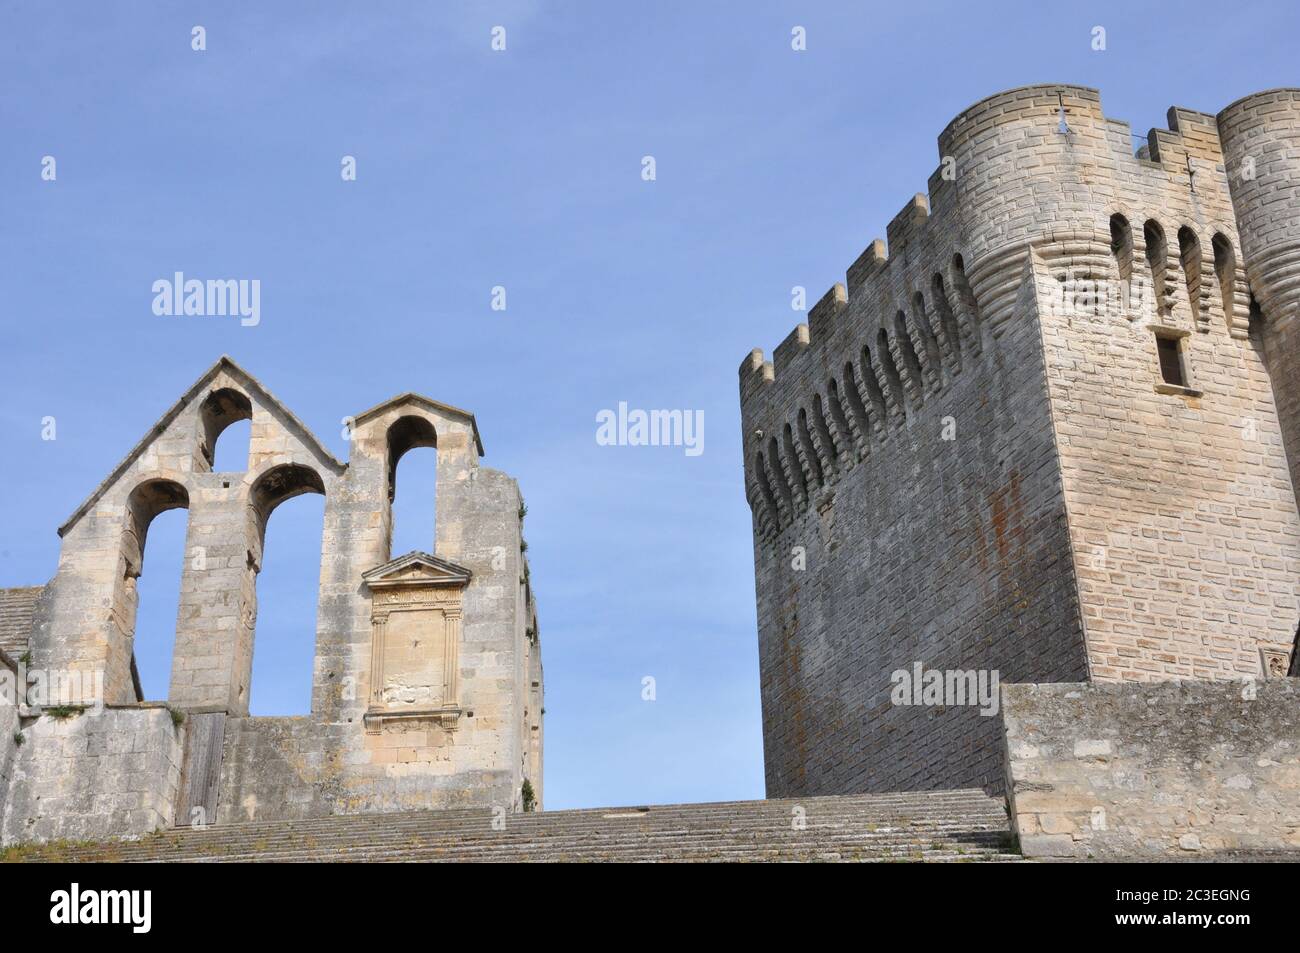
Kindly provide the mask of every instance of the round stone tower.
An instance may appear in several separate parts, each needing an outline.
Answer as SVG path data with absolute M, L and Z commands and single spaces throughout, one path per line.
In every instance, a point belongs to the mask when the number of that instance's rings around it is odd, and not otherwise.
M 1230 185 L 1247 273 L 1254 294 L 1267 322 L 1278 325 L 1292 323 L 1300 305 L 1300 88 L 1267 90 L 1236 101 L 1217 115 L 1226 172 Z
M 1288 454 L 1293 485 L 1300 493 L 1300 319 L 1296 316 L 1300 310 L 1300 89 L 1288 88 L 1261 92 L 1236 101 L 1218 114 L 1217 119 L 1248 280 L 1258 307 L 1255 331 L 1261 339 Z
M 1014 304 L 1028 243 L 1038 246 L 1047 259 L 1072 254 L 1077 262 L 1094 255 L 1103 267 L 1109 251 L 1103 211 L 1114 201 L 1115 144 L 1110 133 L 1113 125 L 1103 114 L 1098 90 L 1061 83 L 1020 87 L 983 99 L 956 116 L 939 136 L 940 163 L 953 169 L 952 181 L 934 197 L 934 215 L 950 214 L 959 221 L 969 277 L 978 300 L 995 327 Z

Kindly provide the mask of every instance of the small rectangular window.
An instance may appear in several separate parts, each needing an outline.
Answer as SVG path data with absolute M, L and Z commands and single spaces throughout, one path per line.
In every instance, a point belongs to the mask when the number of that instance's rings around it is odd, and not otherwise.
M 1178 338 L 1158 336 L 1156 340 L 1161 374 L 1165 383 L 1181 387 L 1186 387 L 1186 380 Z

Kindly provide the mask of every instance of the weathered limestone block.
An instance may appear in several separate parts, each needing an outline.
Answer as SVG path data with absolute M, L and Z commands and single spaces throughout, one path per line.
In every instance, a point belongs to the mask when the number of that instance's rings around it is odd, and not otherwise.
M 1294 850 L 1300 847 L 1300 680 L 1283 678 L 1258 681 L 1168 681 L 1159 683 L 1003 685 L 1002 719 L 1008 772 L 1007 788 L 1013 823 L 1023 852 L 1030 857 L 1133 857 L 1227 850 Z
M 17 706 L 0 699 L 0 824 L 2 824 L 9 793 L 14 763 L 19 746 L 20 723 Z
M 23 728 L 24 743 L 16 748 L 0 833 L 4 844 L 61 839 L 75 840 L 140 835 L 171 826 L 180 779 L 183 732 L 165 706 L 94 709 L 60 718 L 46 713 Z

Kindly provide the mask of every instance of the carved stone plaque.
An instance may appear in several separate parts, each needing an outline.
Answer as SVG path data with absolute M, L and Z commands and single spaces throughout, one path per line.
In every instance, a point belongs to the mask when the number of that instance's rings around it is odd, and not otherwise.
M 435 720 L 445 728 L 454 729 L 462 711 L 459 700 L 458 674 L 463 592 L 471 577 L 468 570 L 424 553 L 411 553 L 363 575 L 372 596 L 372 656 L 368 707 L 365 717 L 368 732 L 377 732 L 390 720 Z

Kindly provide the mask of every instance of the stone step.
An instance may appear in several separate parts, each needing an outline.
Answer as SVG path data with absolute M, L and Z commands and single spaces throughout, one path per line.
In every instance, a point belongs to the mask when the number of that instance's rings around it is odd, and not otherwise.
M 512 829 L 606 827 L 612 824 L 637 824 L 712 827 L 723 821 L 757 826 L 788 827 L 794 815 L 791 809 L 765 813 L 728 811 L 683 813 L 656 809 L 647 813 L 637 814 L 619 811 L 601 813 L 587 812 L 570 817 L 571 812 L 551 812 L 533 815 L 508 815 L 508 824 Z M 363 816 L 345 819 L 334 817 L 306 821 L 233 825 L 208 830 L 237 830 L 248 833 L 292 831 L 301 834 L 340 829 L 342 824 L 352 831 L 416 829 L 435 823 L 441 829 L 469 830 L 491 828 L 492 814 L 487 811 L 478 811 L 465 816 L 427 820 L 429 812 Z M 867 822 L 902 824 L 914 822 L 990 819 L 1000 820 L 1006 816 L 1000 805 L 995 809 L 946 808 L 941 806 L 926 809 L 866 810 L 831 805 L 824 808 L 803 804 L 805 818 L 822 823 L 840 823 L 849 824 Z M 188 828 L 179 828 L 176 834 L 192 836 Z
M 675 823 L 670 820 L 648 823 L 632 821 L 614 821 L 603 824 L 522 825 L 508 815 L 501 819 L 504 829 L 493 829 L 493 818 L 484 817 L 480 823 L 457 827 L 446 827 L 435 824 L 407 824 L 385 828 L 353 828 L 347 826 L 309 830 L 267 830 L 246 833 L 228 828 L 211 828 L 205 831 L 170 831 L 143 839 L 167 841 L 177 846 L 234 839 L 299 840 L 307 839 L 326 840 L 338 837 L 349 839 L 364 836 L 384 838 L 426 834 L 468 839 L 479 837 L 502 839 L 517 837 L 533 838 L 615 832 L 644 833 L 667 831 L 683 834 L 708 833 L 723 829 L 730 831 L 779 834 L 798 829 L 790 817 L 777 822 L 760 824 L 731 818 L 717 818 L 709 823 Z M 874 817 L 831 819 L 815 816 L 806 817 L 799 827 L 830 832 L 839 830 L 914 831 L 984 827 L 1006 828 L 1004 816 L 968 815 L 954 818 L 882 818 Z
M 682 817 L 677 814 L 653 814 L 636 817 L 590 815 L 584 818 L 562 818 L 557 812 L 540 815 L 511 815 L 505 819 L 509 833 L 526 832 L 544 836 L 567 832 L 577 833 L 587 830 L 713 830 L 723 825 L 733 830 L 767 830 L 782 831 L 791 829 L 793 815 L 782 812 L 774 817 L 750 817 L 734 813 Z M 430 820 L 428 815 L 393 815 L 389 821 L 371 821 L 365 824 L 342 822 L 334 818 L 330 824 L 271 825 L 250 829 L 240 825 L 210 828 L 206 831 L 179 830 L 164 835 L 180 843 L 203 838 L 218 840 L 234 837 L 352 837 L 368 834 L 383 836 L 436 830 L 462 837 L 507 833 L 491 831 L 493 817 L 485 811 L 451 825 L 440 819 Z M 811 826 L 829 828 L 871 825 L 878 827 L 919 827 L 956 824 L 961 825 L 988 824 L 1005 827 L 1005 812 L 998 811 L 879 814 L 852 812 L 837 814 L 827 811 L 813 811 L 805 814 L 805 822 Z
M 493 830 L 494 812 L 480 809 L 330 816 L 290 822 L 259 821 L 198 830 L 178 829 L 134 840 L 89 844 L 55 844 L 25 847 L 16 859 L 37 860 L 152 862 L 341 862 L 477 862 L 904 861 L 966 862 L 1019 860 L 1009 849 L 1008 821 L 1003 803 L 975 790 L 963 790 L 656 806 L 645 808 L 606 808 L 505 815 L 505 830 Z
M 479 830 L 458 835 L 436 830 L 421 829 L 369 834 L 340 831 L 328 835 L 243 837 L 230 835 L 178 842 L 165 837 L 107 846 L 104 851 L 124 860 L 164 852 L 176 858 L 203 854 L 253 851 L 268 854 L 305 849 L 323 851 L 361 847 L 370 850 L 404 849 L 410 846 L 431 849 L 464 849 L 502 848 L 513 849 L 515 845 L 538 845 L 557 849 L 596 843 L 665 843 L 682 842 L 707 843 L 727 841 L 742 843 L 769 842 L 781 844 L 808 841 L 824 842 L 842 840 L 908 844 L 957 840 L 964 842 L 997 844 L 1006 837 L 1006 824 L 985 820 L 964 823 L 897 826 L 868 824 L 857 828 L 851 825 L 815 826 L 796 832 L 787 827 L 776 829 L 727 828 L 713 831 L 682 828 L 626 829 L 621 831 L 573 830 L 494 832 Z
M 1005 849 L 1008 839 L 1004 833 L 990 832 L 982 838 L 973 833 L 960 836 L 813 837 L 796 839 L 715 837 L 611 838 L 573 840 L 561 839 L 532 843 L 517 841 L 477 845 L 448 842 L 427 842 L 417 838 L 391 843 L 318 844 L 312 843 L 265 845 L 259 842 L 208 845 L 201 849 L 174 852 L 163 847 L 120 853 L 112 850 L 78 851 L 75 860 L 228 859 L 257 856 L 269 859 L 304 859 L 316 856 L 338 858 L 349 856 L 436 856 L 469 858 L 505 855 L 521 858 L 544 853 L 588 852 L 619 853 L 686 848 L 693 850 L 734 850 L 775 849 L 779 850 L 844 849 L 909 853 L 921 850 L 942 849 L 960 852 L 987 852 Z
M 759 843 L 747 846 L 723 843 L 701 844 L 682 842 L 660 846 L 648 845 L 613 845 L 490 849 L 478 852 L 444 848 L 430 849 L 414 847 L 403 850 L 374 850 L 363 848 L 339 850 L 306 850 L 297 852 L 208 854 L 187 858 L 162 857 L 140 858 L 141 861 L 177 860 L 235 862 L 402 862 L 437 861 L 448 862 L 503 861 L 514 862 L 572 860 L 637 861 L 703 858 L 762 859 L 767 857 L 798 859 L 834 853 L 849 859 L 924 859 L 935 856 L 967 857 L 973 860 L 1004 854 L 1008 847 L 998 842 L 983 845 L 928 842 L 880 844 L 845 842 L 790 844 Z
M 628 806 L 574 809 L 513 816 L 522 821 L 546 818 L 550 824 L 553 819 L 643 815 L 653 817 L 727 815 L 740 808 L 753 817 L 765 814 L 787 817 L 794 806 L 802 806 L 810 812 L 823 804 L 836 814 L 848 814 L 856 811 L 885 812 L 892 806 L 906 812 L 923 813 L 930 809 L 947 811 L 966 804 L 977 813 L 1005 813 L 1002 802 L 987 796 L 977 789 L 883 795 L 847 795 L 732 802 L 710 802 L 680 805 Z M 388 825 L 398 819 L 436 815 L 441 822 L 451 823 L 465 819 L 478 819 L 491 812 L 483 808 L 430 811 L 416 811 L 329 816 L 297 821 L 250 821 L 238 823 L 241 829 L 325 826 L 338 823 Z
M 295 858 L 305 854 L 328 854 L 337 859 L 349 854 L 443 855 L 461 857 L 506 853 L 522 856 L 539 853 L 585 852 L 590 849 L 611 853 L 680 848 L 696 850 L 726 849 L 747 850 L 770 848 L 781 849 L 836 848 L 911 852 L 916 849 L 951 849 L 958 853 L 1000 849 L 1006 842 L 1006 831 L 974 831 L 954 833 L 924 832 L 869 833 L 829 836 L 802 832 L 797 836 L 737 836 L 724 833 L 708 836 L 691 836 L 667 831 L 653 836 L 614 835 L 603 837 L 550 837 L 531 841 L 520 839 L 492 842 L 430 841 L 414 835 L 384 842 L 282 842 L 264 845 L 261 841 L 207 845 L 207 849 L 184 853 L 165 849 L 118 855 L 118 859 L 151 859 L 158 856 L 179 859 L 206 857 L 246 858 L 258 855 L 267 859 Z

